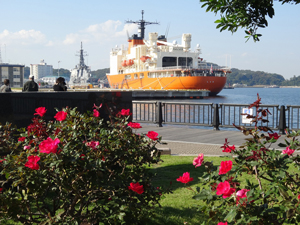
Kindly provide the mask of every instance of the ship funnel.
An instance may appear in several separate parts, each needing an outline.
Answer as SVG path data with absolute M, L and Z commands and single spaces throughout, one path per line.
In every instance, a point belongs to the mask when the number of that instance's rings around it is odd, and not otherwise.
M 156 46 L 158 35 L 159 34 L 155 32 L 153 33 L 149 33 L 149 42 L 150 46 Z
M 184 51 L 188 51 L 190 49 L 191 45 L 191 34 L 183 34 L 182 37 L 182 44 Z

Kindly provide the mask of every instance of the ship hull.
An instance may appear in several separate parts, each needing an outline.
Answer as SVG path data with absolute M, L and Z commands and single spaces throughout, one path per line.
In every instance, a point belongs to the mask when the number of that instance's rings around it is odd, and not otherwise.
M 224 87 L 226 83 L 226 76 L 219 77 L 215 76 L 191 76 L 169 77 L 162 77 L 150 78 L 148 77 L 132 79 L 125 79 L 125 74 L 120 74 L 116 75 L 107 75 L 108 80 L 111 88 L 124 89 L 130 89 L 163 90 L 172 90 L 176 89 L 189 90 L 208 90 L 210 91 L 209 95 L 212 96 L 217 95 Z

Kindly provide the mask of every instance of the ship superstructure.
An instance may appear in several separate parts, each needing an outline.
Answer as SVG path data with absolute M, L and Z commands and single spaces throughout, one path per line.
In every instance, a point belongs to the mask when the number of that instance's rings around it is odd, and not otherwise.
M 76 65 L 75 68 L 71 70 L 70 80 L 69 85 L 74 87 L 77 86 L 83 86 L 88 85 L 88 79 L 90 78 L 91 74 L 90 68 L 85 64 L 84 60 L 84 56 L 86 56 L 82 47 L 82 41 L 81 43 L 81 47 L 79 57 L 80 57 L 79 64 Z
M 144 21 L 142 12 L 142 20 L 136 22 L 126 21 L 130 23 L 135 23 L 139 25 L 139 35 L 134 34 L 128 40 L 128 48 L 123 47 L 115 47 L 110 53 L 110 74 L 106 74 L 111 88 L 126 89 L 198 89 L 209 90 L 211 95 L 219 93 L 223 88 L 226 82 L 226 73 L 230 72 L 229 68 L 209 65 L 205 62 L 199 56 L 201 52 L 199 44 L 194 50 L 191 50 L 191 44 L 192 34 L 183 34 L 180 45 L 176 41 L 169 43 L 164 35 L 159 36 L 158 33 L 149 33 L 148 41 L 144 37 L 145 25 L 158 23 Z

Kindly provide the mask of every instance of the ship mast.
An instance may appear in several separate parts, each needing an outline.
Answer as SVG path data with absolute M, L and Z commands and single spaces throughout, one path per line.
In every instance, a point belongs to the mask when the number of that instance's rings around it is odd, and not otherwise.
M 134 21 L 130 20 L 126 21 L 126 23 L 133 23 L 139 25 L 138 29 L 139 37 L 139 38 L 144 39 L 145 33 L 145 26 L 147 25 L 156 24 L 160 24 L 157 22 L 148 22 L 143 19 L 144 10 L 141 11 L 142 15 L 142 19 L 138 21 Z
M 76 55 L 76 56 L 80 56 L 79 67 L 82 68 L 86 67 L 85 63 L 84 62 L 84 56 L 89 56 L 87 54 L 83 54 L 85 53 L 82 47 L 82 43 L 81 41 L 81 46 L 80 55 Z

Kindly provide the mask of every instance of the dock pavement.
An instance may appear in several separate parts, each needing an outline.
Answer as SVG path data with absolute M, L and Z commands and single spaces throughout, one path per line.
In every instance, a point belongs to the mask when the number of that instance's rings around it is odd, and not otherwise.
M 142 128 L 139 129 L 135 132 L 140 133 L 146 133 L 149 131 L 154 131 L 158 133 L 162 138 L 161 142 L 166 144 L 158 144 L 157 147 L 158 149 L 163 150 L 167 152 L 170 150 L 170 155 L 194 156 L 202 153 L 207 156 L 225 156 L 229 154 L 223 152 L 221 147 L 225 142 L 225 138 L 227 138 L 230 146 L 235 145 L 235 147 L 241 146 L 246 142 L 245 138 L 249 138 L 252 136 L 246 136 L 240 131 L 227 130 L 220 128 L 220 130 L 216 131 L 211 127 L 205 129 L 193 128 L 186 126 L 165 125 L 162 127 L 158 127 L 154 124 L 141 124 Z M 281 135 L 278 141 L 271 146 L 271 149 L 277 149 L 281 150 L 285 149 L 278 146 L 278 143 L 283 143 L 286 135 Z M 300 153 L 300 151 L 296 151 L 295 153 Z

